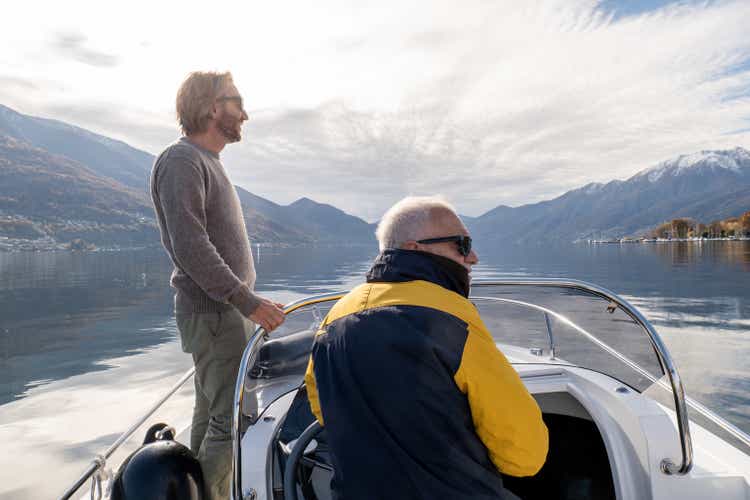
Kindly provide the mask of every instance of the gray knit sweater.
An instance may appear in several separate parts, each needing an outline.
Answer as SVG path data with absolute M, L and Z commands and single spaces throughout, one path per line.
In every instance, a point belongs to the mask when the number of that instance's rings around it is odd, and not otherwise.
M 256 278 L 253 260 L 239 198 L 220 161 L 219 155 L 195 145 L 184 137 L 168 147 L 156 160 L 151 174 L 151 193 L 161 232 L 162 242 L 175 266 L 170 283 L 176 290 L 175 304 L 177 312 L 219 312 L 235 307 L 246 316 L 255 311 L 260 299 L 252 292 Z

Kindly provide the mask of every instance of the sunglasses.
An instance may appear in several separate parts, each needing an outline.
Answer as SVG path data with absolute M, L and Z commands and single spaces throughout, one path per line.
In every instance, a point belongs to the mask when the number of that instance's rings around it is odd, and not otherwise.
M 240 109 L 244 111 L 243 99 L 241 96 L 235 95 L 237 96 L 224 96 L 216 98 L 216 101 L 236 101 Z
M 445 242 L 455 242 L 457 245 L 459 254 L 465 257 L 469 255 L 472 249 L 472 240 L 470 236 L 457 235 L 455 236 L 451 236 L 419 240 L 416 243 L 425 244 L 433 244 Z

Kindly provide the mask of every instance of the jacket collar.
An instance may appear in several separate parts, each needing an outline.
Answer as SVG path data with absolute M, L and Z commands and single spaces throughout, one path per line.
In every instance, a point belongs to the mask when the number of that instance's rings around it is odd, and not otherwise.
M 377 282 L 404 282 L 418 280 L 431 282 L 468 298 L 470 287 L 470 277 L 466 268 L 450 259 L 426 252 L 410 250 L 394 249 L 386 249 L 378 255 L 366 276 L 368 283 Z

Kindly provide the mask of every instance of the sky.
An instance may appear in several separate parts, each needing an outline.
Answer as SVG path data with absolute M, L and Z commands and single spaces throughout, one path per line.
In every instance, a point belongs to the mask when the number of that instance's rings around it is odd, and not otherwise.
M 392 203 L 407 195 L 443 194 L 464 215 L 477 216 L 499 205 L 515 206 L 549 199 L 586 184 L 626 178 L 663 160 L 706 149 L 750 148 L 750 1 L 570 0 L 466 0 L 461 2 L 430 0 L 320 0 L 316 2 L 181 1 L 69 2 L 26 0 L 4 8 L 3 29 L 0 33 L 0 102 L 23 113 L 62 120 L 117 139 L 155 154 L 180 135 L 173 106 L 177 89 L 190 70 L 230 70 L 250 112 L 241 143 L 227 146 L 221 157 L 234 183 L 283 205 L 304 196 L 336 206 L 369 221 L 377 220 Z

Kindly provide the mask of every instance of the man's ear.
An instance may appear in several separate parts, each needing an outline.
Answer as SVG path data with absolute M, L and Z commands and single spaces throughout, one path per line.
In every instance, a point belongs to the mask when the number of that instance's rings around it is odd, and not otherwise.
M 405 242 L 402 247 L 402 249 L 411 250 L 417 250 L 419 245 L 416 241 L 412 240 Z

